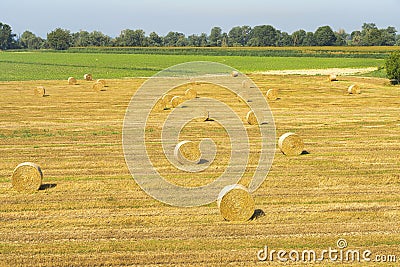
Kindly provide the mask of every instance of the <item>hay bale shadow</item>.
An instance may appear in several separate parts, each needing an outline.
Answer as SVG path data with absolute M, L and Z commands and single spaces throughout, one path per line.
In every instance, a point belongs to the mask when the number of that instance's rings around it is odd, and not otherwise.
M 303 150 L 301 154 L 302 155 L 307 155 L 311 153 L 305 150 Z
M 58 185 L 56 184 L 42 184 L 39 188 L 39 190 L 45 190 L 49 189 L 54 188 Z
M 198 163 L 196 164 L 204 164 L 209 163 L 209 161 L 205 159 L 200 159 Z
M 255 210 L 252 216 L 249 220 L 256 220 L 266 215 L 264 211 L 261 209 L 255 209 Z

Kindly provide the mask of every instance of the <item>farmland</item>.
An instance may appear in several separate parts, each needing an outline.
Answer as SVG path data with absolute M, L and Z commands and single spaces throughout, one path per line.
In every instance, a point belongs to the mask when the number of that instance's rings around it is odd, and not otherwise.
M 218 266 L 235 265 L 248 266 L 283 265 L 279 262 L 259 263 L 256 252 L 268 245 L 270 249 L 298 250 L 311 249 L 320 251 L 335 246 L 339 238 L 345 238 L 350 249 L 371 250 L 374 255 L 400 255 L 399 217 L 400 213 L 400 145 L 399 88 L 388 85 L 385 79 L 374 77 L 340 76 L 338 82 L 329 82 L 325 76 L 263 75 L 258 71 L 313 68 L 376 67 L 384 65 L 381 58 L 260 57 L 81 53 L 24 53 L 2 52 L 0 56 L 0 181 L 0 266 L 34 265 L 39 266 L 116 266 L 159 265 Z M 227 222 L 221 217 L 215 203 L 198 207 L 184 208 L 172 207 L 158 202 L 142 191 L 132 178 L 126 166 L 122 149 L 122 129 L 125 112 L 132 96 L 148 77 L 166 67 L 191 60 L 206 60 L 224 63 L 247 73 L 264 94 L 270 88 L 279 89 L 279 100 L 269 102 L 274 118 L 278 137 L 286 132 L 295 132 L 304 138 L 307 153 L 297 157 L 288 157 L 277 151 L 270 171 L 264 184 L 253 194 L 257 208 L 267 215 L 248 222 Z M 44 178 L 42 189 L 33 194 L 21 194 L 11 188 L 10 176 L 16 165 L 25 161 L 36 162 L 43 168 Z M 188 181 L 199 186 L 201 176 L 188 177 L 160 160 L 156 167 L 169 173 L 169 179 L 178 184 Z M 248 107 L 223 92 L 199 91 L 198 95 L 226 99 L 243 121 Z M 106 91 L 94 92 L 91 88 L 92 82 L 82 80 L 83 73 L 91 72 L 95 78 L 107 78 Z M 207 135 L 212 131 L 217 143 L 227 137 L 214 126 L 195 123 L 192 130 Z M 361 95 L 348 95 L 345 90 L 355 82 L 363 89 Z M 37 86 L 45 86 L 47 97 L 35 97 L 32 90 Z M 222 153 L 219 166 L 213 166 L 218 172 L 228 159 L 227 153 Z M 78 85 L 71 86 L 65 81 L 70 75 L 79 78 Z M 159 156 L 151 145 L 149 155 L 156 161 Z M 156 128 L 157 116 L 150 126 Z
M 197 55 L 192 54 L 184 55 L 140 54 L 88 53 L 76 52 L 67 53 L 45 52 L 0 52 L 0 81 L 36 80 L 61 80 L 66 79 L 70 76 L 80 77 L 84 73 L 93 73 L 96 77 L 111 78 L 138 77 L 149 77 L 165 68 L 181 63 L 191 61 L 213 61 L 229 65 L 246 73 L 269 70 L 302 69 L 347 68 L 377 67 L 382 67 L 384 60 L 381 58 L 354 58 L 332 57 L 328 58 L 324 57 L 311 56 L 305 57 L 283 56 L 268 56 L 270 57 L 225 55 L 220 56 L 202 55 L 201 52 Z M 249 51 L 257 51 L 257 49 L 253 49 Z M 230 50 L 233 54 L 235 49 Z

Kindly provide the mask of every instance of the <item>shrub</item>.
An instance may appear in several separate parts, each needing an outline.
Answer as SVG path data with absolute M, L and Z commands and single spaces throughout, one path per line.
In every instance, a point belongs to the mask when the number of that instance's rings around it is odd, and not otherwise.
M 385 66 L 387 74 L 387 78 L 389 79 L 393 79 L 400 80 L 400 52 L 396 51 L 396 52 L 391 53 L 385 62 Z

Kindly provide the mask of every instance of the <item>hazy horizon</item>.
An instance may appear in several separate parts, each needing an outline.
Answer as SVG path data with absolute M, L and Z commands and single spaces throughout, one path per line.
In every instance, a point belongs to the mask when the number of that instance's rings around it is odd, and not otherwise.
M 61 1 L 38 0 L 34 1 L 20 0 L 22 1 L 8 1 L 2 4 L 0 12 L 0 21 L 10 25 L 15 33 L 19 35 L 28 30 L 42 37 L 46 37 L 46 34 L 59 27 L 75 32 L 82 30 L 92 31 L 96 30 L 115 38 L 123 29 L 143 29 L 147 35 L 153 31 L 161 35 L 165 35 L 170 31 L 182 32 L 186 35 L 208 33 L 215 26 L 221 27 L 224 32 L 228 32 L 232 27 L 247 25 L 253 27 L 259 25 L 271 25 L 280 30 L 290 33 L 300 29 L 313 32 L 320 26 L 329 25 L 334 30 L 344 29 L 348 34 L 355 30 L 361 30 L 362 23 L 375 23 L 380 28 L 386 28 L 391 25 L 400 31 L 400 22 L 395 15 L 389 13 L 400 9 L 400 1 L 392 0 L 382 0 L 378 3 L 371 0 L 336 0 L 333 4 L 315 0 L 305 0 L 301 1 L 290 0 L 272 1 L 250 0 L 245 1 L 231 0 L 210 1 L 212 0 L 192 1 L 169 0 L 125 1 L 121 0 L 105 1 L 86 0 L 86 1 L 71 0 L 67 2 Z

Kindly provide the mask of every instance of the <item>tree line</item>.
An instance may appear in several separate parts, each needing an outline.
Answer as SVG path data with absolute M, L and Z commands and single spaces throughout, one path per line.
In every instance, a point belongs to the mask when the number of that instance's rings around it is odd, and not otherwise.
M 307 32 L 301 29 L 296 31 L 291 34 L 279 30 L 270 25 L 259 25 L 254 27 L 246 26 L 238 26 L 234 27 L 227 32 L 223 32 L 220 27 L 213 27 L 209 33 L 194 34 L 187 36 L 180 32 L 171 31 L 163 37 L 155 32 L 153 32 L 146 36 L 145 32 L 140 29 L 133 30 L 129 29 L 122 30 L 118 36 L 114 38 L 106 35 L 99 31 L 88 32 L 83 30 L 73 33 L 67 29 L 57 28 L 47 34 L 47 39 L 42 38 L 29 31 L 25 31 L 19 36 L 13 33 L 11 26 L 0 22 L 0 50 L 15 49 L 48 49 L 65 50 L 71 47 L 152 47 L 254 47 L 274 46 L 276 47 L 295 46 L 389 46 L 400 45 L 400 38 L 395 27 L 390 26 L 385 29 L 379 29 L 375 23 L 364 23 L 361 30 L 357 30 L 347 34 L 343 29 L 334 32 L 330 26 L 322 26 L 317 28 L 315 32 Z

